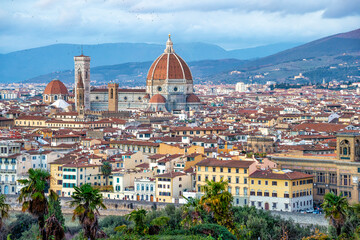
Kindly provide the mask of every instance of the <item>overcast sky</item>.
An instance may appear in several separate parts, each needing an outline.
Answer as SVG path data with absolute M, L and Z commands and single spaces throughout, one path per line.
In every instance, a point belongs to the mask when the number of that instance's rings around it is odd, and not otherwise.
M 243 48 L 282 42 L 305 42 L 329 35 L 352 30 L 360 27 L 360 7 L 359 0 L 175 0 L 30 0 L 0 0 L 0 53 L 59 43 L 96 44 L 114 42 L 130 42 L 165 43 L 168 33 L 172 34 L 173 42 L 203 42 L 216 44 L 227 49 Z

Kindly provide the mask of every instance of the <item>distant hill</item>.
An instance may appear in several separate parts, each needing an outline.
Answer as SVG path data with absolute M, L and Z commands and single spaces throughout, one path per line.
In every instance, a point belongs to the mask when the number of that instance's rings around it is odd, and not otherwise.
M 358 65 L 360 67 L 360 29 L 344 33 L 342 33 L 323 38 L 265 57 L 246 62 L 241 67 L 237 68 L 232 71 L 219 73 L 214 75 L 209 78 L 202 79 L 202 81 L 212 81 L 216 83 L 232 83 L 240 81 L 249 82 L 249 80 L 256 82 L 274 81 L 281 82 L 287 82 L 292 81 L 294 76 L 304 72 L 308 79 L 303 79 L 303 81 L 320 82 L 323 80 L 330 81 L 334 79 L 339 80 L 356 80 L 360 77 Z M 331 72 L 323 70 L 331 67 Z M 347 72 L 352 74 L 347 76 Z M 297 80 L 302 81 L 302 79 Z
M 81 45 L 71 44 L 58 44 L 36 48 L 13 52 L 6 54 L 0 54 L 0 82 L 18 82 L 33 78 L 37 76 L 60 71 L 69 70 L 73 68 L 73 57 L 81 53 Z M 87 45 L 83 45 L 84 54 L 91 57 L 91 67 L 120 64 L 132 62 L 143 62 L 155 60 L 163 51 L 165 46 L 158 44 L 132 43 L 108 43 L 110 44 Z M 188 62 L 204 60 L 211 60 L 235 58 L 236 59 L 251 59 L 263 57 L 294 46 L 299 45 L 294 43 L 284 43 L 245 49 L 234 50 L 228 51 L 216 45 L 203 43 L 176 43 L 174 47 L 176 52 Z
M 145 81 L 148 70 L 152 64 L 152 60 L 148 62 L 134 63 L 128 63 L 113 65 L 95 67 L 91 69 L 91 78 L 93 83 L 100 84 L 106 83 L 113 80 L 120 83 L 120 86 L 129 86 L 129 87 L 145 85 Z M 247 61 L 234 59 L 224 59 L 220 60 L 206 60 L 191 62 L 188 63 L 196 82 L 202 79 L 221 72 L 226 72 L 234 68 L 240 67 Z M 27 82 L 42 83 L 50 82 L 50 80 L 55 78 L 60 79 L 66 84 L 70 85 L 74 83 L 74 70 L 65 70 L 43 75 L 27 80 Z

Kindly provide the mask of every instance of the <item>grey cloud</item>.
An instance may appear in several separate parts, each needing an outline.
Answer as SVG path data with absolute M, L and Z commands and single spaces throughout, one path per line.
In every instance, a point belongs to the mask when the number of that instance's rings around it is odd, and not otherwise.
M 323 17 L 328 18 L 343 18 L 341 17 L 360 15 L 360 2 L 357 0 L 333 0 L 323 14 Z

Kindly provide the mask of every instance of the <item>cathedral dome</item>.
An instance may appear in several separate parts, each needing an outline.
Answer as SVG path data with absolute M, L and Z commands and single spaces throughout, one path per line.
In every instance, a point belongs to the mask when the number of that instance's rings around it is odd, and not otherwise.
M 46 87 L 43 94 L 54 95 L 54 94 L 61 95 L 68 95 L 68 91 L 66 87 L 60 80 L 55 79 L 51 81 Z
M 199 103 L 200 101 L 200 100 L 195 94 L 191 94 L 187 97 L 186 102 L 191 103 Z
M 161 96 L 163 95 L 157 94 L 153 96 L 149 101 L 149 103 L 166 103 L 166 101 L 165 97 Z
M 163 54 L 158 57 L 153 63 L 150 68 L 147 75 L 147 80 L 151 82 L 151 81 L 155 80 L 182 79 L 192 83 L 192 75 L 190 69 L 184 60 L 178 55 L 174 52 L 173 48 L 173 44 L 169 34 L 169 38 L 166 44 L 166 48 Z

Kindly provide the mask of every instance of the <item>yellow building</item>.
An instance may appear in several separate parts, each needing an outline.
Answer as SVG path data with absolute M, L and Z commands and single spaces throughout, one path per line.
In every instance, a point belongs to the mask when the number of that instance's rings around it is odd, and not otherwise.
M 288 153 L 274 154 L 270 157 L 272 161 L 276 162 L 280 168 L 290 169 L 294 171 L 299 171 L 305 173 L 310 174 L 315 176 L 314 183 L 314 200 L 317 204 L 323 201 L 323 198 L 325 194 L 331 191 L 337 194 L 342 194 L 347 197 L 350 203 L 358 203 L 360 200 L 360 133 L 343 133 L 337 135 L 337 154 L 333 156 L 305 156 Z
M 127 152 L 128 151 L 133 151 L 133 152 L 137 151 L 141 151 L 146 154 L 151 154 L 158 153 L 159 151 L 159 143 L 150 142 L 146 141 L 141 141 L 125 140 L 122 140 L 118 141 L 111 141 L 110 143 L 110 147 L 120 149 Z
M 73 156 L 65 156 L 67 157 L 57 159 L 51 163 L 49 163 L 50 165 L 50 172 L 51 176 L 50 183 L 50 190 L 52 190 L 58 194 L 60 196 L 62 196 L 63 178 L 63 171 L 62 166 L 67 163 L 69 163 L 75 160 L 75 157 Z
M 219 134 L 220 134 L 228 129 L 225 127 L 217 126 L 215 127 L 175 127 L 170 130 L 172 136 L 190 136 L 194 137 L 196 136 L 198 137 L 206 135 Z
M 286 170 L 268 169 L 270 170 L 257 170 L 249 175 L 249 185 L 250 191 L 249 204 L 259 209 L 282 211 L 287 211 L 291 212 L 310 209 L 313 209 L 313 176 L 308 174 Z
M 15 126 L 22 127 L 46 127 L 46 123 L 47 119 L 46 117 L 38 116 L 19 116 L 15 121 Z
M 159 202 L 174 203 L 178 203 L 180 198 L 182 198 L 182 193 L 183 195 L 184 190 L 188 190 L 191 189 L 191 175 L 183 172 L 171 172 L 155 176 L 156 181 L 155 188 L 156 201 Z
M 196 181 L 197 192 L 201 194 L 202 190 L 202 186 L 205 186 L 207 180 L 220 181 L 221 178 L 229 183 L 228 187 L 228 191 L 233 195 L 234 199 L 233 205 L 239 205 L 243 206 L 248 204 L 249 193 L 248 188 L 248 178 L 250 173 L 256 171 L 256 162 L 254 161 L 227 160 L 227 161 L 220 160 L 208 158 L 208 159 L 203 160 L 196 164 Z
M 159 154 L 188 154 L 199 153 L 204 154 L 205 152 L 204 147 L 200 146 L 193 145 L 189 147 L 184 147 L 177 145 L 173 145 L 162 143 L 160 143 L 159 148 Z

